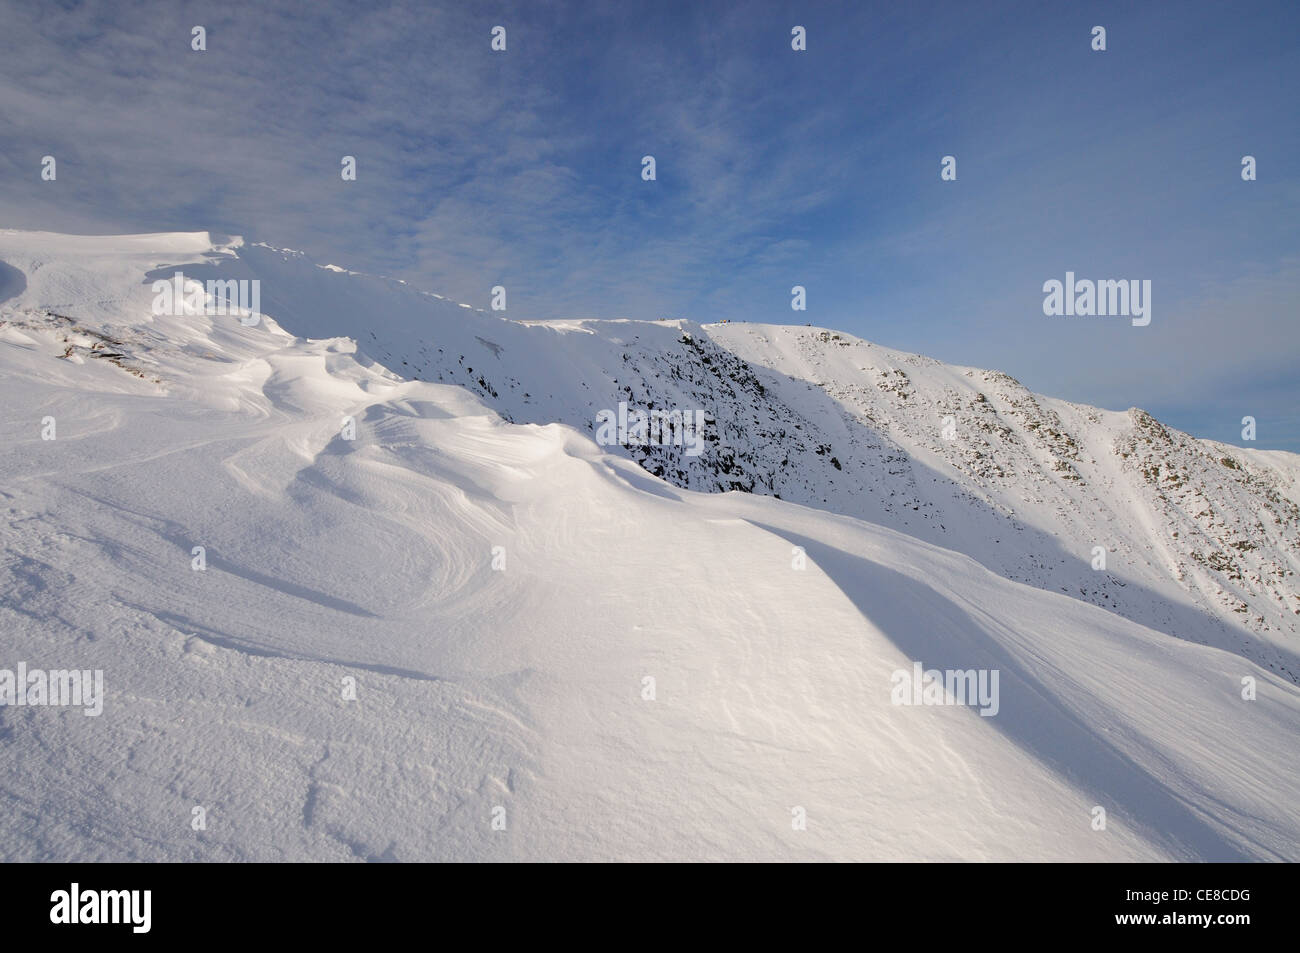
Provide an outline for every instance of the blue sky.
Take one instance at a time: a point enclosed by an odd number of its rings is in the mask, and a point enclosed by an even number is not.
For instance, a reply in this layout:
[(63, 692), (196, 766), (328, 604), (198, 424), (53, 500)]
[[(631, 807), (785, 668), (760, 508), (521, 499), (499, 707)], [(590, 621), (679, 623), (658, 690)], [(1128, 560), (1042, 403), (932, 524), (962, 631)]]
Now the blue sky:
[[(511, 318), (586, 316), (815, 323), (953, 362), (1005, 370), (1037, 391), (1118, 410), (1137, 405), (1194, 434), (1239, 443), (1241, 416), (1258, 418), (1258, 447), (1300, 450), (1300, 110), (1300, 3), (726, 3), (62, 4), (0, 3), (0, 226), (94, 232), (212, 229), (307, 251), (315, 259), (397, 277), (483, 307), (494, 284), (507, 286)], [(1136, 329), (1124, 318), (1044, 317), (1042, 283), (1071, 270), (1080, 277), (1151, 279), (1152, 324)], [(790, 287), (807, 287), (808, 312), (790, 311)], [(358, 157), (357, 182), (339, 178), (342, 155)], [(207, 52), (190, 51), (192, 25), (207, 27)], [(58, 159), (58, 181), (40, 181), (40, 158)], [(941, 156), (957, 157), (957, 181), (940, 181)], [(655, 155), (658, 181), (642, 182), (640, 158)], [(808, 51), (790, 50), (791, 27), (807, 28)], [(507, 52), (489, 50), (495, 24), (507, 27)], [(1255, 155), (1259, 180), (1242, 182), (1239, 162)], [(1090, 49), (1092, 26), (1107, 27), (1107, 51)]]

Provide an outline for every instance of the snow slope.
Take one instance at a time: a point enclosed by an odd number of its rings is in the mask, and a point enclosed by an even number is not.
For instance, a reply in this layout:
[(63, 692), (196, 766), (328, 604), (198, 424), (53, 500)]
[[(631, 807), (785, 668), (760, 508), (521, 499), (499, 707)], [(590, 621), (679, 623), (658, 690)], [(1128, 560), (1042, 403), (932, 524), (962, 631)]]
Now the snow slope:
[[(0, 705), (0, 858), (29, 859), (318, 860), (659, 859), (1296, 859), (1300, 842), (1294, 642), (1296, 460), (1195, 442), (1136, 413), (1116, 415), (1030, 396), (1007, 378), (943, 365), (808, 328), (589, 321), (519, 324), (382, 279), (314, 265), (303, 255), (203, 233), (90, 238), (0, 231), (0, 358), (5, 406), (0, 484), (5, 509), (0, 664), (104, 669), (105, 713)], [(709, 449), (598, 447), (591, 437), (595, 412), (618, 404), (705, 409)], [(187, 277), (259, 278), (262, 316), (253, 326), (228, 315), (154, 316), (150, 284), (181, 266)], [(893, 672), (924, 667), (998, 671), (998, 710), (891, 704)], [(1094, 541), (1111, 549), (1107, 571), (1090, 569)], [(958, 440), (942, 439), (943, 409), (956, 417)], [(1212, 564), (1227, 547), (1242, 578)], [(1242, 678), (1256, 679), (1258, 698), (1242, 699)], [(205, 547), (206, 570), (192, 569), (193, 546)], [(206, 808), (206, 830), (191, 828), (193, 808)]]

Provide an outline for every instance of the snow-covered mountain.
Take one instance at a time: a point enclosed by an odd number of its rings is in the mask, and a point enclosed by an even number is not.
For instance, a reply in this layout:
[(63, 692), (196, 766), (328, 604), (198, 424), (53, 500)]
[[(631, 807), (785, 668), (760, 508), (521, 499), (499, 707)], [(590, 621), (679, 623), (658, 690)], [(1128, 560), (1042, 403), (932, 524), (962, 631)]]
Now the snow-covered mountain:
[[(0, 705), (0, 855), (8, 859), (1297, 859), (1300, 505), (1300, 458), (1194, 440), (1137, 410), (1113, 413), (1032, 394), (1005, 374), (947, 365), (813, 327), (585, 320), (529, 323), (272, 247), (204, 233), (91, 238), (0, 231), (0, 366), (5, 384), (3, 668), (103, 669), (104, 715), (38, 706)], [(257, 313), (158, 313), (156, 284), (180, 271), (191, 281), (258, 281)], [(923, 668), (998, 673), (994, 705), (901, 704), (898, 673)], [(701, 445), (605, 446), (601, 413), (702, 412)]]

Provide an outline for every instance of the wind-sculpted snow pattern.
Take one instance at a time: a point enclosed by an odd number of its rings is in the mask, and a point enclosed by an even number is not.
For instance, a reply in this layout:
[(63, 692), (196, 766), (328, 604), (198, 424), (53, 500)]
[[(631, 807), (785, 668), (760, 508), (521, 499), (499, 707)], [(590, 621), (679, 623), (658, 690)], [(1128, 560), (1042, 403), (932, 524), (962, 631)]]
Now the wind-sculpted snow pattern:
[[(1297, 457), (1194, 440), (1136, 409), (1120, 414), (1035, 395), (1004, 374), (940, 363), (816, 327), (589, 320), (517, 323), (392, 280), (311, 262), (304, 254), (205, 233), (88, 237), (0, 231), (0, 378), (4, 386), (2, 667), (103, 670), (102, 714), (36, 704), (0, 706), (0, 850), (4, 860), (1241, 860), (1295, 860), (1300, 849), (1297, 628), (1300, 509)], [(260, 307), (225, 314), (160, 310), (156, 282), (260, 281)], [(601, 413), (701, 412), (700, 443), (601, 438)], [(965, 704), (910, 679), (919, 670), (980, 674)]]

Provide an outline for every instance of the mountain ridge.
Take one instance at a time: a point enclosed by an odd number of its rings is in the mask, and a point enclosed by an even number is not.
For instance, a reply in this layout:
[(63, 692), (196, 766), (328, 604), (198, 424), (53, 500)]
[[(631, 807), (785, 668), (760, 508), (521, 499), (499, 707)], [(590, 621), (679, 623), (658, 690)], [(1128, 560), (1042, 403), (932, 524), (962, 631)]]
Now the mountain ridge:
[[(1263, 582), (1267, 558), (1292, 566), (1293, 461), (1253, 451), (1223, 451), (1137, 417), (1031, 396), (1005, 375), (949, 366), (810, 328), (679, 322), (512, 322), (384, 280), (313, 265), (306, 256), (210, 235), (73, 238), (0, 232), (0, 259), (24, 276), (23, 288), (0, 304), (0, 351), (8, 410), (0, 485), (7, 514), (0, 613), (13, 659), (105, 669), (104, 718), (0, 707), (0, 825), (5, 859), (773, 859), (1291, 859), (1300, 835), (1293, 805), (1297, 712), (1286, 618)], [(602, 447), (593, 442), (595, 411), (625, 402), (650, 409), (705, 405), (714, 438), (696, 459), (676, 447)], [(1001, 672), (999, 713), (891, 704), (891, 674), (913, 666)], [(180, 268), (188, 277), (261, 280), (261, 314), (154, 314), (152, 284)], [(1194, 589), (1167, 572), (1193, 533), (1205, 493), (1214, 510), (1197, 531), (1228, 546), (1247, 519), (1279, 518), (1223, 569), (1184, 557)], [(1221, 576), (1270, 626), (1253, 631), (1207, 587)], [(1089, 566), (1096, 540), (1113, 553), (1107, 571)], [(192, 806), (209, 807), (208, 831), (189, 827)], [(360, 700), (339, 697), (351, 677)], [(1112, 826), (1091, 827), (1101, 805)]]

